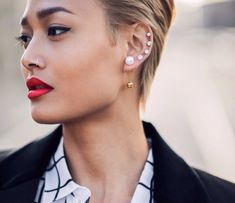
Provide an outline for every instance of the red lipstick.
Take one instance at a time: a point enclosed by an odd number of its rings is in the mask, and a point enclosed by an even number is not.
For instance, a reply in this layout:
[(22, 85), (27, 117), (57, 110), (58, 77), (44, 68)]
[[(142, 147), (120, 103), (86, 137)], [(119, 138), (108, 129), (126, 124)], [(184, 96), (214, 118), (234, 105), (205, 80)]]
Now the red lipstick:
[(28, 98), (32, 100), (33, 99), (37, 98), (46, 94), (53, 90), (54, 88), (43, 81), (35, 77), (31, 77), (26, 80), (26, 84), (28, 88), (29, 92), (28, 93)]

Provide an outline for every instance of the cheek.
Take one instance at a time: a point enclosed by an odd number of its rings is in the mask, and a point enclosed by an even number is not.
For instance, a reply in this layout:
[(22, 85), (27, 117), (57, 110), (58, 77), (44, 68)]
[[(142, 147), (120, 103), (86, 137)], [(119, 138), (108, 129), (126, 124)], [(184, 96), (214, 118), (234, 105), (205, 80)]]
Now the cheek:
[[(81, 91), (88, 90), (101, 91), (108, 88), (119, 88), (120, 84), (122, 81), (122, 69), (123, 63), (121, 53), (119, 47), (113, 47), (103, 39), (98, 39), (100, 40), (93, 41), (89, 43), (84, 41), (79, 43), (78, 41), (79, 46), (72, 46), (65, 50), (70, 50), (68, 54), (64, 53), (63, 56), (64, 56), (59, 65), (64, 69), (62, 76), (62, 80), (69, 81), (68, 85), (73, 83), (73, 88)], [(55, 74), (58, 75), (59, 73)], [(102, 92), (105, 93), (105, 91)]]
[(74, 59), (69, 66), (67, 71), (62, 75), (61, 80), (61, 84), (65, 84), (60, 88), (63, 89), (63, 94), (69, 98), (70, 102), (83, 103), (83, 105), (88, 104), (86, 105), (91, 105), (92, 103), (97, 104), (100, 102), (113, 100), (117, 95), (122, 84), (122, 76), (121, 71), (120, 64), (116, 64), (111, 60), (105, 60), (99, 56), (92, 55), (95, 56), (89, 59), (83, 60), (83, 58), (76, 57), (77, 60)]
[(118, 97), (123, 80), (122, 67), (123, 65), (118, 48), (107, 46), (102, 45), (102, 50), (99, 45), (92, 43), (94, 44), (83, 48), (82, 44), (78, 47), (71, 48), (69, 54), (63, 53), (63, 57), (57, 57), (58, 59), (54, 65), (51, 73), (55, 80), (55, 96), (53, 100), (54, 105), (48, 105), (50, 111), (54, 111), (61, 120), (66, 119), (66, 120), (78, 117), (82, 117), (88, 114), (91, 114), (105, 108), (114, 102)]

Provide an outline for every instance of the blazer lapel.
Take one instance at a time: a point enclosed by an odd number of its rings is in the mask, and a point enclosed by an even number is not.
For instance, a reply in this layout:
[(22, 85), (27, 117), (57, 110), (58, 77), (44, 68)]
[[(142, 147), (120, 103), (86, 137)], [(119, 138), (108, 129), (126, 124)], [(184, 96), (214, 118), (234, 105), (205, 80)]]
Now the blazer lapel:
[(183, 159), (173, 152), (160, 136), (152, 125), (149, 123), (144, 122), (145, 135), (152, 138), (152, 142), (154, 162), (154, 185), (155, 190), (154, 194), (154, 198), (157, 203), (206, 203), (210, 202), (207, 194), (204, 188), (199, 179), (194, 171), (194, 169), (187, 165)]

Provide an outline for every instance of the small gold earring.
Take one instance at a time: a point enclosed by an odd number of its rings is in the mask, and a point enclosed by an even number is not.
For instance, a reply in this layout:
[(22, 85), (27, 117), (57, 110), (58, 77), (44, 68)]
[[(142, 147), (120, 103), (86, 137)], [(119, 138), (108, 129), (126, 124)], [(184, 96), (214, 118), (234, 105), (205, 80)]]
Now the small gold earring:
[(132, 81), (129, 81), (127, 84), (128, 89), (129, 88), (133, 88), (134, 84)]

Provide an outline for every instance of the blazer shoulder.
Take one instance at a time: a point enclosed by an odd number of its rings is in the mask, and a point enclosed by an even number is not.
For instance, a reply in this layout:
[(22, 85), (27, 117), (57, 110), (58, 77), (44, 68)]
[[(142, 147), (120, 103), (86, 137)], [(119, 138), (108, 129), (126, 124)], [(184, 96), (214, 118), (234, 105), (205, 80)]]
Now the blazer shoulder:
[(223, 179), (215, 176), (203, 171), (198, 169), (194, 169), (195, 172), (202, 184), (205, 188), (204, 187), (205, 190), (211, 198), (213, 203), (219, 203), (223, 202), (230, 203), (234, 203), (235, 201), (235, 184), (226, 180)]
[(38, 139), (20, 148), (13, 151), (4, 151), (0, 153), (0, 189), (9, 188), (18, 185), (35, 178), (41, 177), (46, 168), (51, 157), (56, 150), (60, 141), (62, 134), (62, 130), (60, 126), (53, 131), (53, 132), (48, 135)]
[(10, 155), (13, 151), (14, 150), (9, 150), (11, 149), (7, 150), (1, 150), (0, 153), (0, 163), (2, 161)]

